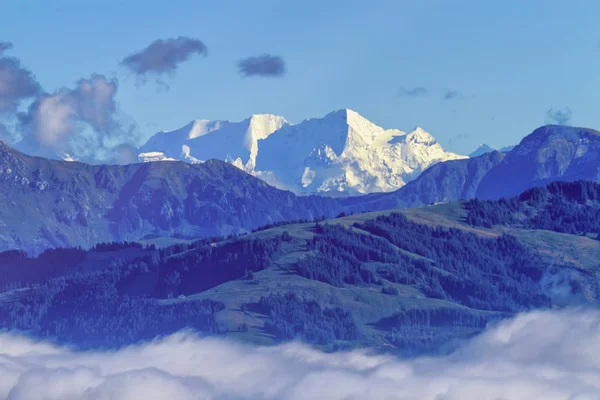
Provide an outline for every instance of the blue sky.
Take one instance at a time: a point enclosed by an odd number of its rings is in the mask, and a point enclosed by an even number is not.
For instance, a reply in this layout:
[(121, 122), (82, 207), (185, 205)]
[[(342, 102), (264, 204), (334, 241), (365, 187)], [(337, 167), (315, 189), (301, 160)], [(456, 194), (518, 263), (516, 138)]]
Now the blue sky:
[[(600, 128), (600, 114), (597, 109), (600, 98), (600, 1), (511, 0), (507, 1), (460, 0), (291, 1), (287, 0), (229, 1), (2, 0), (0, 38), (15, 45), (10, 54), (34, 73), (44, 90), (50, 93), (96, 72), (119, 80), (117, 99), (121, 111), (136, 122), (143, 138), (159, 130), (175, 129), (197, 118), (241, 120), (253, 113), (281, 114), (293, 123), (341, 108), (352, 108), (380, 126), (409, 130), (419, 125), (432, 132), (447, 149), (467, 154), (482, 141), (496, 147), (512, 144), (537, 127), (549, 122), (546, 111), (568, 107), (572, 112), (571, 125)], [(125, 57), (148, 46), (152, 41), (179, 36), (198, 38), (208, 47), (207, 57), (195, 56), (180, 65), (173, 75), (165, 78), (168, 90), (150, 80), (141, 86), (135, 75), (120, 64)], [(237, 71), (237, 60), (266, 53), (279, 56), (285, 61), (287, 73), (282, 77), (243, 77)], [(422, 88), (419, 95), (400, 95), (402, 89)], [(443, 99), (447, 91), (457, 94), (451, 99)]]

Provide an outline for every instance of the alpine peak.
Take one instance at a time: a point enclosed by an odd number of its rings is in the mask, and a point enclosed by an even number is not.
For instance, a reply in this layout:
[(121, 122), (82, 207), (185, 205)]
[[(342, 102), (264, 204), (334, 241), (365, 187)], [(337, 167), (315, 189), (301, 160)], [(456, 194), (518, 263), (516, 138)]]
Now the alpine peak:
[[(197, 120), (194, 125), (181, 128), (180, 136), (170, 134), (167, 141), (159, 140), (164, 134), (159, 132), (140, 149), (144, 152), (161, 152), (167, 158), (176, 158), (183, 161), (215, 159), (226, 160), (236, 166), (263, 179), (272, 185), (301, 193), (323, 193), (340, 192), (352, 194), (395, 190), (419, 175), (422, 170), (438, 162), (465, 157), (444, 150), (430, 133), (419, 127), (407, 134), (397, 129), (385, 129), (373, 123), (352, 109), (339, 109), (319, 118), (308, 119), (294, 125), (288, 123), (285, 118), (270, 114), (255, 114), (240, 122)], [(201, 134), (188, 134), (196, 128)]]

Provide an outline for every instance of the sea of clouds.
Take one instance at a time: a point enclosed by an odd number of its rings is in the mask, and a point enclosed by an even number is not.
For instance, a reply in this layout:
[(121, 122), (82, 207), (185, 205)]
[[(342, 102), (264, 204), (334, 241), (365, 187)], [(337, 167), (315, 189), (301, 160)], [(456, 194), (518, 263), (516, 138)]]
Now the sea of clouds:
[(448, 356), (404, 360), (388, 355), (376, 355), (361, 351), (327, 354), (298, 343), (269, 347), (257, 347), (214, 338), (201, 338), (191, 333), (180, 333), (152, 342), (110, 352), (79, 352), (9, 333), (0, 335), (0, 398), (15, 400), (125, 400), (276, 399), (374, 399), (489, 400), (512, 399), (577, 400), (600, 399), (600, 310), (570, 309), (525, 313), (491, 327)]

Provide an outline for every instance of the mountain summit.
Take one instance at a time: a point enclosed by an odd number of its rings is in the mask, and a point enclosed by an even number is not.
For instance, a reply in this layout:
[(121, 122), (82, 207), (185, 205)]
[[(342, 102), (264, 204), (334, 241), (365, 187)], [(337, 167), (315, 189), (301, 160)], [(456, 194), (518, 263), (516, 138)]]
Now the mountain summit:
[(258, 150), (258, 140), (264, 139), (288, 123), (283, 117), (269, 114), (257, 114), (240, 122), (197, 120), (192, 121), (183, 127), (174, 131), (160, 132), (151, 137), (140, 149), (140, 160), (145, 161), (156, 161), (151, 156), (161, 152), (165, 159), (179, 159), (183, 161), (192, 162), (214, 158), (229, 161), (239, 167), (248, 171), (253, 171)]
[(494, 199), (514, 196), (531, 187), (542, 186), (552, 181), (559, 180), (565, 181), (582, 180), (589, 180), (596, 181), (600, 180), (600, 132), (592, 129), (557, 125), (548, 125), (539, 128), (523, 139), (518, 146), (508, 153), (501, 163), (496, 166), (483, 178), (475, 196), (486, 199)]
[(481, 143), (475, 150), (469, 154), (467, 155), (471, 158), (481, 156), (481, 155), (495, 151), (495, 149), (494, 149), (485, 143)]
[(385, 129), (371, 122), (353, 110), (343, 109), (328, 114), (322, 118), (309, 119), (295, 125), (289, 124), (284, 118), (267, 114), (253, 116), (239, 123), (232, 123), (225, 121), (195, 121), (178, 130), (171, 132), (161, 132), (152, 137), (142, 148), (141, 160), (157, 160), (157, 154), (162, 153), (165, 158), (174, 158), (189, 162), (210, 158), (218, 158), (229, 162), (280, 188), (291, 190), (297, 193), (332, 193), (355, 194), (395, 190), (418, 176), (422, 170), (438, 162), (466, 157), (445, 151), (432, 135), (421, 128), (415, 128), (410, 134), (394, 129)]

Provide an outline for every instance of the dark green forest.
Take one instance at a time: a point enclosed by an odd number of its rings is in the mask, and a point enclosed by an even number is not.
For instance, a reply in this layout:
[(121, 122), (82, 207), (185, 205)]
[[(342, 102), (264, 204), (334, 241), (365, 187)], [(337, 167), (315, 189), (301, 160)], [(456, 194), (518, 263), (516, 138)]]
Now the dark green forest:
[[(542, 292), (539, 282), (545, 267), (537, 255), (520, 244), (514, 237), (503, 235), (496, 239), (483, 238), (457, 229), (434, 228), (412, 222), (399, 213), (379, 217), (354, 226), (373, 235), (357, 233), (337, 225), (320, 224), (315, 228), (318, 234), (309, 244), (309, 248), (317, 255), (300, 260), (296, 271), (302, 276), (338, 286), (346, 284), (356, 285), (373, 284), (381, 285), (383, 280), (417, 287), (430, 297), (448, 300), (477, 309), (512, 312), (549, 305), (549, 300)], [(396, 248), (421, 256), (417, 257), (400, 252)], [(369, 268), (367, 263), (377, 263), (377, 268)]]
[(468, 214), (465, 221), (472, 225), (490, 228), (495, 225), (511, 225), (531, 229), (541, 229), (564, 233), (579, 235), (590, 235), (598, 239), (600, 232), (600, 184), (595, 182), (583, 181), (575, 182), (554, 182), (542, 188), (531, 189), (516, 197), (494, 201), (470, 200), (465, 204)]

